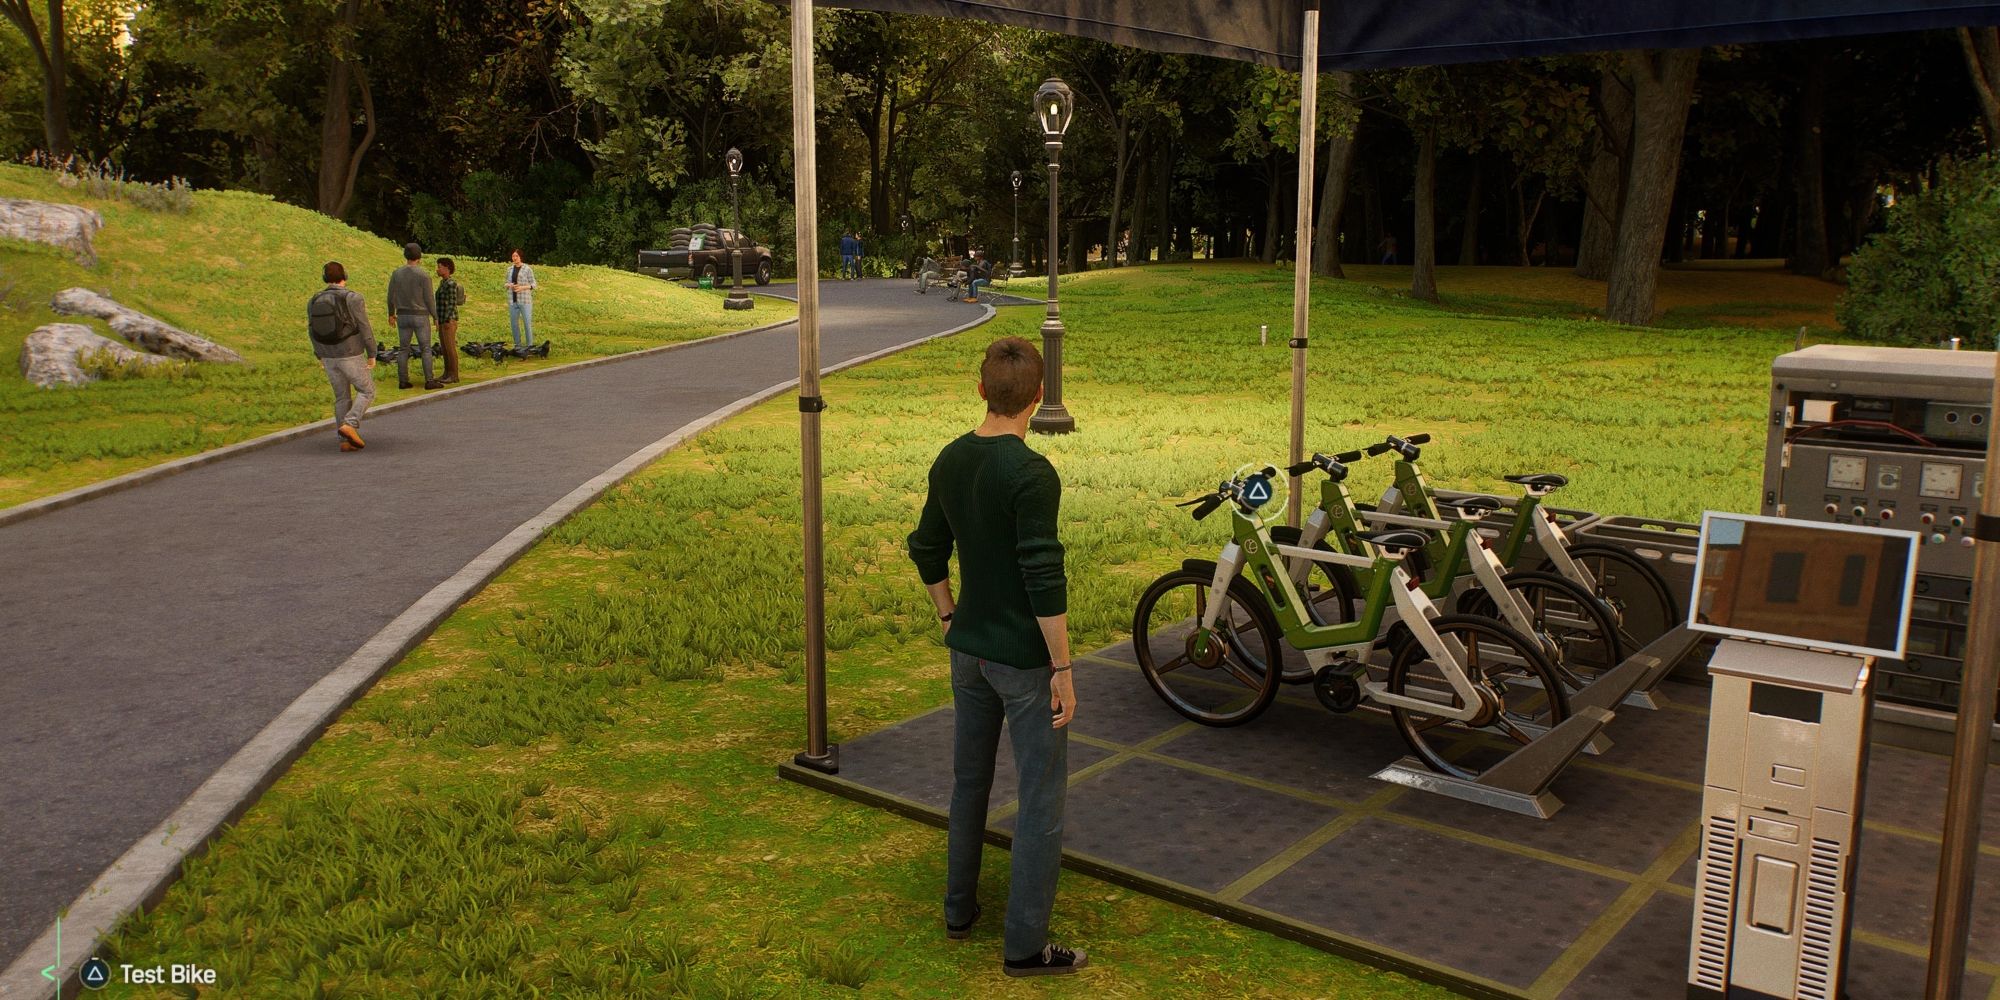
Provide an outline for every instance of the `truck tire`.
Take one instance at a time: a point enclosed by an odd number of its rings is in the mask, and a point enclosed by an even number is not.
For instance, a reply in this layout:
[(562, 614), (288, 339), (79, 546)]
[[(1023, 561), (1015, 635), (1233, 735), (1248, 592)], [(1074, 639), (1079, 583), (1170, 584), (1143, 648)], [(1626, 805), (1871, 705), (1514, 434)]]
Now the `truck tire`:
[(700, 265), (698, 273), (701, 277), (706, 277), (714, 281), (718, 276), (718, 267), (713, 261), (709, 261)]
[(767, 258), (758, 262), (755, 273), (755, 283), (759, 286), (765, 286), (770, 283), (772, 276), (772, 262)]

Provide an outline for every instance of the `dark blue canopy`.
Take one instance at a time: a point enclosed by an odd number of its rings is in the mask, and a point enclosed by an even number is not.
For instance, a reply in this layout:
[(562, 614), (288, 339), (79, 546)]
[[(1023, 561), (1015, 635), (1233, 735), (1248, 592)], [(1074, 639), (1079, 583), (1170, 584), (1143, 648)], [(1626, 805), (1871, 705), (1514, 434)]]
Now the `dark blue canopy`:
[[(1674, 48), (1980, 25), (2000, 24), (2000, 4), (1947, 0), (1330, 0), (1322, 5), (1321, 69), (1362, 69), (1485, 61), (1565, 53), (1626, 49)], [(831, 6), (987, 20), (1155, 50), (1217, 56), (1298, 69), (1302, 11), (1319, 0), (831, 0)]]

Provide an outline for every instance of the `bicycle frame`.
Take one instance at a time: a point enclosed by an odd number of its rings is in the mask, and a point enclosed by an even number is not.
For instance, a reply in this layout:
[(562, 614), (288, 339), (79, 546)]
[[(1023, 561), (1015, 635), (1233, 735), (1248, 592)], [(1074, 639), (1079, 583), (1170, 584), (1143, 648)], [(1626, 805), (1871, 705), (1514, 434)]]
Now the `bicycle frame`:
[[(1219, 553), (1210, 593), (1226, 596), (1230, 583), (1248, 568), (1253, 583), (1263, 595), (1283, 628), (1285, 642), (1301, 652), (1315, 671), (1343, 657), (1364, 654), (1373, 647), (1385, 612), (1392, 602), (1418, 642), (1435, 657), (1460, 703), (1455, 707), (1438, 701), (1391, 694), (1381, 682), (1370, 680), (1360, 684), (1367, 698), (1378, 705), (1399, 707), (1465, 722), (1476, 720), (1484, 710), (1481, 696), (1464, 668), (1468, 652), (1432, 629), (1429, 621), (1442, 613), (1422, 590), (1412, 585), (1398, 558), (1381, 555), (1366, 557), (1274, 544), (1262, 519), (1231, 504), (1233, 540)], [(1304, 611), (1303, 598), (1277, 557), (1315, 559), (1369, 571), (1369, 585), (1362, 613), (1356, 622), (1332, 626), (1315, 625)], [(1205, 636), (1213, 631), (1228, 601), (1215, 600), (1202, 609), (1200, 628)]]
[[(1320, 505), (1302, 523), (1299, 548), (1279, 547), (1291, 561), (1290, 582), (1296, 587), (1303, 586), (1310, 569), (1310, 558), (1328, 562), (1327, 554), (1313, 547), (1325, 540), (1338, 552), (1350, 558), (1360, 558), (1351, 539), (1366, 521), (1433, 532), (1432, 540), (1424, 549), (1435, 568), (1419, 588), (1431, 603), (1443, 600), (1452, 594), (1457, 580), (1468, 572), (1492, 598), (1504, 621), (1526, 637), (1541, 634), (1530, 610), (1506, 587), (1507, 563), (1493, 552), (1491, 543), (1475, 531), (1477, 521), (1469, 518), (1448, 521), (1431, 516), (1414, 516), (1362, 511), (1356, 506), (1344, 480), (1329, 477), (1322, 482)], [(1372, 564), (1340, 562), (1372, 574)], [(1435, 505), (1426, 494), (1425, 503), (1435, 512)]]
[[(1554, 566), (1558, 574), (1595, 593), (1598, 587), (1594, 575), (1570, 555), (1568, 536), (1543, 507), (1544, 492), (1529, 488), (1515, 505), (1516, 516), (1511, 529), (1493, 550), (1503, 565), (1513, 565), (1530, 536)], [(1398, 456), (1394, 466), (1394, 483), (1405, 512), (1418, 517), (1438, 519), (1439, 511), (1426, 479), (1416, 463)], [(1443, 559), (1445, 541), (1439, 538), (1426, 548), (1426, 554), (1436, 560)]]

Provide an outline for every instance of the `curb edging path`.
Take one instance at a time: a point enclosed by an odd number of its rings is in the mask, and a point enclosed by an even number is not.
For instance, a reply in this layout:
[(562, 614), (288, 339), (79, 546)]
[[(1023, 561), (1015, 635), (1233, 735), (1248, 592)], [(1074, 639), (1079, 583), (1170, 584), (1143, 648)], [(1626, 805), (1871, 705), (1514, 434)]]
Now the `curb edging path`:
[[(798, 385), (795, 377), (739, 398), (675, 429), (573, 490), (514, 529), (417, 600), (333, 670), (309, 687), (199, 786), (176, 810), (134, 843), (71, 903), (62, 922), (68, 939), (55, 974), (66, 987), (76, 987), (78, 971), (100, 939), (128, 915), (157, 903), (177, 879), (182, 863), (249, 808), (351, 703), (458, 608), (562, 521), (690, 437)], [(0, 998), (26, 1000), (54, 995), (54, 985), (39, 972), (55, 956), (56, 926), (52, 923), (0, 973)], [(829, 375), (982, 325), (996, 313), (984, 305), (974, 320), (822, 368)], [(517, 380), (714, 341), (716, 337), (511, 376)], [(232, 455), (278, 442), (260, 439), (217, 451)], [(330, 425), (330, 421), (278, 433), (294, 437)], [(177, 473), (157, 467), (141, 471), (156, 479)], [(792, 321), (721, 336), (733, 337), (787, 325)], [(210, 462), (227, 456), (213, 452), (194, 457)], [(448, 392), (406, 401), (416, 403), (446, 396)], [(503, 379), (464, 387), (474, 389), (500, 384)], [(129, 488), (130, 482), (98, 493)]]

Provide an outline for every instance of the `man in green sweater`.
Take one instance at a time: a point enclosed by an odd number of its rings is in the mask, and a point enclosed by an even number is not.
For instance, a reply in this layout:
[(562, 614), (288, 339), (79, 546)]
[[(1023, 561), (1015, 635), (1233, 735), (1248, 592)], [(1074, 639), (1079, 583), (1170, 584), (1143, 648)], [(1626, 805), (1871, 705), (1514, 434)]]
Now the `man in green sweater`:
[[(950, 805), (945, 919), (947, 938), (968, 938), (981, 910), (976, 891), (999, 735), (1005, 721), (1020, 781), (1004, 942), (1004, 972), (1014, 977), (1071, 973), (1087, 965), (1085, 952), (1052, 945), (1047, 936), (1059, 870), (1067, 774), (1066, 729), (1076, 710), (1068, 643), (1063, 548), (1056, 534), (1061, 485), (1052, 464), (1024, 444), (1029, 418), (1042, 396), (1043, 359), (1033, 345), (1015, 336), (991, 343), (980, 370), (980, 393), (988, 405), (983, 423), (945, 446), (929, 473), (929, 492), (917, 528), (908, 538), (908, 551), (937, 608), (949, 649), (955, 713), (954, 788)], [(956, 546), (963, 593), (954, 601), (949, 561)]]

